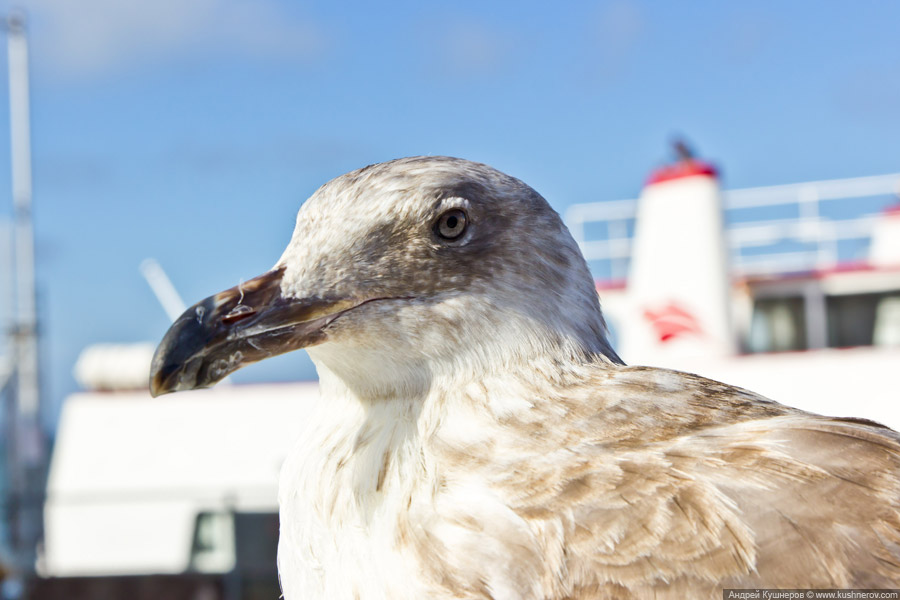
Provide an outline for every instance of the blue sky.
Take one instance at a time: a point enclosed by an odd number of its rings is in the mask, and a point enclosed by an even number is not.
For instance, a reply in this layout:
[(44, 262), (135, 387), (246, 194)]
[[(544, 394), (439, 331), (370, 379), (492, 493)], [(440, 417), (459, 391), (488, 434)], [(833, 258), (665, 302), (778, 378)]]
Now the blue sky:
[[(449, 154), (486, 162), (530, 183), (560, 211), (572, 203), (636, 196), (648, 171), (667, 158), (667, 140), (684, 133), (702, 153), (722, 166), (726, 188), (897, 172), (900, 168), (900, 2), (573, 2), (551, 6), (544, 2), (348, 3), (263, 0), (154, 0), (37, 0), (23, 3), (31, 20), (34, 185), (44, 359), (50, 419), (64, 396), (77, 388), (70, 371), (80, 349), (92, 343), (159, 340), (168, 321), (137, 270), (143, 258), (156, 257), (188, 304), (264, 271), (274, 263), (289, 238), (297, 208), (322, 182), (365, 164), (407, 155)], [(240, 371), (237, 381), (312, 377), (309, 361), (300, 352)], [(8, 144), (0, 143), (0, 215), (10, 212)], [(0, 80), (0, 114), (8, 114), (5, 74)], [(9, 139), (6, 118), (0, 119), (0, 139)]]

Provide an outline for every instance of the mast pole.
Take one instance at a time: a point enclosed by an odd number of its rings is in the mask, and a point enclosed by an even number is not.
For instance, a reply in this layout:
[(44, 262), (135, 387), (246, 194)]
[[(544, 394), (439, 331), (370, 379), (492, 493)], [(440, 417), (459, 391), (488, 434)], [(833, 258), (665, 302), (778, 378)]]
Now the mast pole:
[(6, 424), (8, 433), (9, 517), (10, 541), (22, 574), (32, 571), (42, 528), (42, 491), (44, 479), (45, 442), (40, 420), (40, 385), (35, 270), (35, 246), (32, 213), (32, 187), (28, 53), (25, 18), (21, 13), (11, 12), (5, 19), (8, 47), (12, 193), (14, 206), (15, 270), (16, 297), (14, 339), (15, 391), (9, 413), (12, 422)]

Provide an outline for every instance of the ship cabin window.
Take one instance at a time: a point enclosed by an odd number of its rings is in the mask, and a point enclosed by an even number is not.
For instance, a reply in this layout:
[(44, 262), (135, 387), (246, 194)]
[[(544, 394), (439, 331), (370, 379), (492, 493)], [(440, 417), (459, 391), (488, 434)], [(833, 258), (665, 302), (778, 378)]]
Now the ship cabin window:
[(833, 296), (826, 298), (828, 325), (828, 347), (879, 346), (893, 346), (900, 345), (900, 293), (871, 293), (863, 294)]
[(748, 350), (752, 353), (805, 350), (807, 348), (804, 313), (804, 300), (802, 296), (791, 297), (769, 298), (759, 299), (755, 302), (748, 340)]
[(215, 512), (202, 512), (197, 515), (191, 552), (190, 570), (197, 573), (234, 575), (233, 581), (239, 581), (243, 586), (255, 589), (260, 593), (245, 593), (235, 596), (242, 598), (277, 598), (279, 589), (276, 570), (279, 523), (277, 512), (236, 512), (223, 510)]
[(750, 353), (796, 351), (825, 347), (840, 348), (863, 346), (900, 346), (900, 292), (873, 293), (825, 296), (817, 294), (757, 298), (755, 302), (746, 345)]
[(229, 512), (204, 512), (197, 515), (191, 552), (191, 570), (203, 573), (227, 573), (234, 567), (235, 561), (234, 520), (233, 514)]

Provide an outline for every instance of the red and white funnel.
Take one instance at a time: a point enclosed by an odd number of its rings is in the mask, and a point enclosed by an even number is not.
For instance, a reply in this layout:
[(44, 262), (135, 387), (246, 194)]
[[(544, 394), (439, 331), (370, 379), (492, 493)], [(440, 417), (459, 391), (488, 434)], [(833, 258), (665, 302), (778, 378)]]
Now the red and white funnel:
[(731, 327), (729, 261), (724, 235), (720, 188), (716, 170), (712, 165), (692, 158), (682, 147), (682, 158), (678, 163), (659, 169), (652, 173), (639, 199), (637, 217), (627, 289), (629, 310), (622, 324), (621, 354), (626, 363), (685, 368), (692, 360), (725, 356), (736, 353), (736, 345)]

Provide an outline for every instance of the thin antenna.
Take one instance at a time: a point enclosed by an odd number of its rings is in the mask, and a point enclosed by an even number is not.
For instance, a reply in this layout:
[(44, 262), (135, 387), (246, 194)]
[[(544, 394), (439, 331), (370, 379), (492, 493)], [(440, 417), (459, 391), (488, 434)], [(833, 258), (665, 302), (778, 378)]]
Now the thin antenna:
[[(140, 265), (139, 269), (165, 311), (170, 320), (174, 322), (184, 313), (187, 307), (158, 261), (152, 258), (146, 258)], [(219, 386), (231, 384), (231, 377), (226, 377), (219, 382)]]
[(174, 322), (187, 308), (184, 302), (161, 266), (154, 258), (148, 258), (141, 263), (139, 268), (143, 276), (151, 288), (170, 320)]

